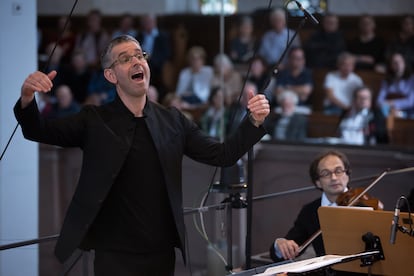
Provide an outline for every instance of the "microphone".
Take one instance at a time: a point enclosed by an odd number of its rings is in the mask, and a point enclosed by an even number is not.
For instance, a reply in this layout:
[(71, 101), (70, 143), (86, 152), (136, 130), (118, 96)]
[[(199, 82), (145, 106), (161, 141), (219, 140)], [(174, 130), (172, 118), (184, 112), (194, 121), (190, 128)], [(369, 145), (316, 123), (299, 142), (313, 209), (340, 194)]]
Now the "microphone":
[(400, 209), (399, 208), (399, 202), (398, 200), (395, 210), (393, 220), (391, 228), (390, 240), (390, 244), (395, 244), (396, 237), (398, 224), (399, 218)]
[(301, 3), (300, 2), (295, 0), (294, 2), (295, 2), (298, 7), (305, 15), (306, 16), (311, 19), (312, 23), (316, 25), (320, 24), (319, 23), (319, 21), (310, 13), (304, 8), (303, 8)]

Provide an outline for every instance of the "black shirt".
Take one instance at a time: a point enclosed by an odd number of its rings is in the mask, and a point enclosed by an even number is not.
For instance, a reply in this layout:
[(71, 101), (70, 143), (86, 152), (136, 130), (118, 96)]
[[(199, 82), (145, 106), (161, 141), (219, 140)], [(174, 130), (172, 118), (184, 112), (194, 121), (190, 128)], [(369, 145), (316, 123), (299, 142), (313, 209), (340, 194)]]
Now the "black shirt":
[(134, 127), (127, 130), (134, 131), (132, 143), (129, 153), (121, 170), (88, 234), (88, 239), (91, 248), (105, 250), (124, 251), (140, 253), (154, 253), (163, 250), (169, 250), (178, 244), (178, 237), (169, 201), (165, 182), (159, 158), (145, 121), (145, 117), (130, 119), (135, 122)]

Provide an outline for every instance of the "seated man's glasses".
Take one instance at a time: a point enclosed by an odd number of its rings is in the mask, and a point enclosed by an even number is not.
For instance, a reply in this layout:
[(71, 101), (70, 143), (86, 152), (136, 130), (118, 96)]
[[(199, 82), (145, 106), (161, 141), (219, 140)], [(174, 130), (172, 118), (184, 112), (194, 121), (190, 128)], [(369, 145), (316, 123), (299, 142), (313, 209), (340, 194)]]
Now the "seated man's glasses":
[(338, 167), (337, 169), (336, 167), (334, 171), (327, 170), (325, 169), (321, 171), (320, 170), (319, 177), (321, 178), (325, 178), (325, 179), (333, 177), (332, 176), (332, 174), (335, 174), (335, 176), (339, 177), (343, 175), (346, 171), (345, 169), (341, 168)]
[(108, 68), (111, 68), (116, 65), (116, 63), (122, 64), (131, 63), (134, 57), (138, 59), (140, 61), (147, 60), (148, 58), (148, 54), (145, 52), (138, 52), (133, 55), (125, 54), (120, 55)]

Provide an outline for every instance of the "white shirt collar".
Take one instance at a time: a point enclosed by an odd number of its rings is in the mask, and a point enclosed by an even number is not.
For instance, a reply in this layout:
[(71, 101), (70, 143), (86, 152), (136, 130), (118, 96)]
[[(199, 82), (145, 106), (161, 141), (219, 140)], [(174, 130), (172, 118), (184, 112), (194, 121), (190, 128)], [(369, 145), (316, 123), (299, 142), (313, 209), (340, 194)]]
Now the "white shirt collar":
[[(338, 206), (336, 202), (330, 202), (330, 201), (327, 197), (326, 193), (324, 191), (321, 198), (321, 206)], [(348, 190), (348, 188), (345, 188), (344, 192), (347, 192)]]

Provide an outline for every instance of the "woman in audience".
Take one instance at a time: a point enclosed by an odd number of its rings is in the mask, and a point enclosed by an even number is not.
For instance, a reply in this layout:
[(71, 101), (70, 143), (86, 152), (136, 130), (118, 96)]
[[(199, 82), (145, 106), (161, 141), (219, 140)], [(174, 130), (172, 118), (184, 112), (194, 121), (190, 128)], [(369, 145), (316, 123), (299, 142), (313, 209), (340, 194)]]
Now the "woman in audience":
[(213, 70), (211, 66), (205, 65), (206, 53), (203, 47), (195, 46), (190, 48), (187, 55), (188, 67), (182, 69), (179, 75), (176, 91), (177, 95), (180, 96), (183, 101), (191, 105), (198, 105), (207, 103), (211, 87), (211, 84), (213, 76)]
[(214, 59), (214, 75), (212, 79), (211, 86), (214, 87), (221, 87), (224, 98), (224, 102), (226, 106), (230, 106), (234, 101), (236, 101), (240, 93), (242, 86), (242, 78), (240, 73), (235, 70), (233, 64), (228, 56), (224, 54), (218, 54)]
[(377, 99), (377, 104), (382, 110), (385, 116), (392, 114), (398, 117), (412, 118), (414, 115), (414, 77), (411, 71), (411, 68), (402, 54), (396, 52), (390, 56), (390, 59), (387, 65), (387, 73), (385, 78), (382, 83)]
[(200, 123), (201, 128), (208, 134), (212, 137), (217, 137), (215, 138), (221, 139), (225, 137), (225, 131), (226, 121), (225, 114), (224, 97), (223, 92), (220, 87), (213, 87), (210, 94), (208, 104), (209, 102), (208, 108), (201, 118)]

